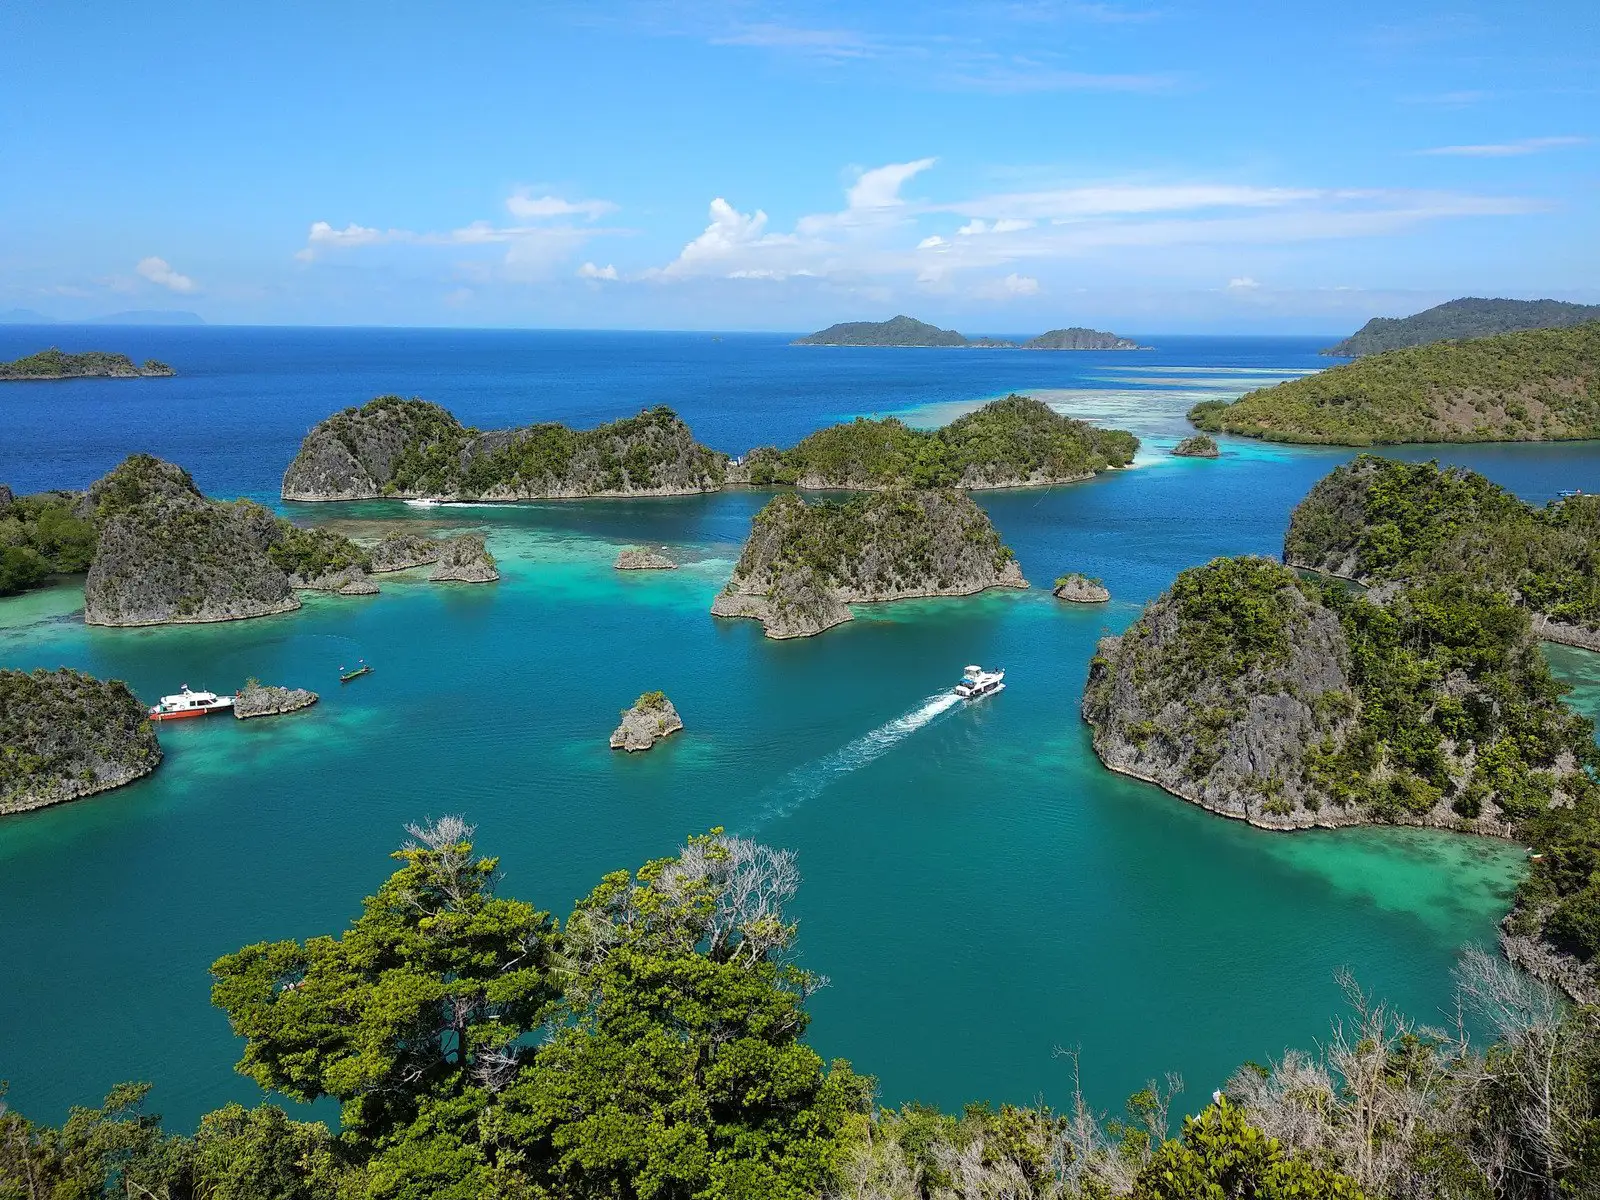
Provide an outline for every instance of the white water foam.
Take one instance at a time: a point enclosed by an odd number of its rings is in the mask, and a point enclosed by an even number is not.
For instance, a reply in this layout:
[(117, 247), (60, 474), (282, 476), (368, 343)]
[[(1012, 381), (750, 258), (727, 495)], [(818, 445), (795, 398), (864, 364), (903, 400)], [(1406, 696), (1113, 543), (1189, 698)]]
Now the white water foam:
[(785, 816), (820, 793), (837, 778), (871, 763), (916, 731), (928, 725), (963, 701), (951, 691), (944, 691), (927, 697), (911, 710), (855, 739), (834, 752), (796, 768), (760, 795), (761, 807), (751, 826), (757, 827)]

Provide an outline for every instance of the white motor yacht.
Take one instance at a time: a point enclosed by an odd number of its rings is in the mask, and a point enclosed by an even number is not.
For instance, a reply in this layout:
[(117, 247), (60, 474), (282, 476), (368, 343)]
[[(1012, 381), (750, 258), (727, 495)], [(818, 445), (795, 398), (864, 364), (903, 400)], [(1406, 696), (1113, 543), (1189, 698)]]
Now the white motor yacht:
[(1004, 689), (1004, 671), (985, 671), (977, 665), (969, 665), (965, 669), (962, 681), (955, 686), (953, 693), (964, 700), (971, 701), (991, 695)]
[(235, 700), (230, 696), (221, 696), (208, 691), (193, 691), (183, 683), (180, 693), (162, 697), (160, 703), (148, 709), (148, 717), (153, 721), (163, 721), (207, 716), (215, 712), (230, 710)]

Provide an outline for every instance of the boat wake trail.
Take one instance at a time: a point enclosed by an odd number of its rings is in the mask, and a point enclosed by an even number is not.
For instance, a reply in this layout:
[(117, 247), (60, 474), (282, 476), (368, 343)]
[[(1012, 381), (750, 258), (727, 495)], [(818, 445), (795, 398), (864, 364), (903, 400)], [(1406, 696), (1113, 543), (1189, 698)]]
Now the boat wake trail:
[(752, 830), (789, 814), (802, 804), (818, 795), (833, 781), (876, 760), (897, 744), (961, 703), (961, 699), (950, 691), (943, 691), (927, 697), (911, 710), (855, 739), (834, 752), (796, 768), (758, 797), (760, 808), (751, 822)]

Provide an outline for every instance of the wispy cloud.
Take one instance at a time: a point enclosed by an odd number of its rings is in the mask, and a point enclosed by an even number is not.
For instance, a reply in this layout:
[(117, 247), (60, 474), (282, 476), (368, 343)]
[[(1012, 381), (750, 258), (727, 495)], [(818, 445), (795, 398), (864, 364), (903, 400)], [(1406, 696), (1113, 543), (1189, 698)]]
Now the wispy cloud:
[(193, 279), (173, 269), (167, 261), (159, 257), (149, 256), (139, 261), (136, 267), (137, 273), (145, 279), (179, 293), (190, 293), (197, 290), (197, 284)]
[(857, 31), (835, 28), (815, 28), (771, 22), (762, 22), (737, 26), (708, 38), (712, 45), (753, 47), (794, 53), (808, 57), (829, 60), (878, 58), (888, 48), (885, 44)]
[[(1109, 182), (1021, 192), (990, 194), (939, 203), (909, 200), (901, 193), (905, 182), (931, 167), (929, 159), (865, 171), (847, 191), (844, 210), (801, 217), (790, 231), (773, 229), (765, 210), (742, 211), (723, 196), (711, 201), (709, 223), (670, 263), (635, 275), (635, 279), (826, 280), (848, 287), (892, 285), (896, 279), (927, 289), (951, 290), (962, 273), (1008, 272), (973, 286), (989, 297), (1014, 274), (1006, 295), (1025, 295), (1037, 267), (1059, 260), (1177, 247), (1212, 248), (1388, 236), (1427, 222), (1457, 218), (1510, 216), (1542, 210), (1541, 203), (1523, 198), (1418, 190), (1292, 187), (1214, 182), (1135, 183)], [(1242, 275), (1228, 285), (1235, 291), (1252, 290), (1255, 281)]]
[(1118, 73), (1098, 73), (1066, 68), (1024, 58), (1014, 58), (1006, 61), (957, 65), (948, 75), (948, 83), (957, 87), (999, 94), (1021, 94), (1069, 91), (1143, 92), (1164, 92), (1177, 87), (1178, 77), (1170, 74)]
[(1580, 136), (1548, 136), (1528, 138), (1510, 142), (1443, 146), (1416, 151), (1419, 155), (1477, 157), (1508, 157), (1528, 155), (1550, 150), (1588, 144), (1591, 139)]
[[(583, 245), (597, 236), (625, 232), (592, 224), (601, 217), (618, 210), (615, 203), (598, 199), (570, 200), (554, 195), (534, 195), (530, 189), (518, 189), (504, 202), (508, 212), (524, 224), (500, 225), (481, 219), (447, 231), (418, 231), (401, 228), (377, 228), (351, 222), (341, 229), (326, 221), (315, 221), (309, 227), (306, 243), (294, 256), (301, 261), (310, 264), (330, 254), (381, 245), (400, 245), (468, 248), (504, 247), (497, 274), (513, 281), (545, 278), (554, 267), (571, 259)], [(490, 274), (481, 262), (460, 265), (465, 274), (481, 278)], [(571, 218), (582, 218), (586, 224), (571, 224)]]
[(1009, 300), (1037, 296), (1042, 290), (1039, 280), (1033, 277), (1012, 272), (1002, 278), (981, 284), (973, 289), (972, 294), (975, 298), (991, 300)]

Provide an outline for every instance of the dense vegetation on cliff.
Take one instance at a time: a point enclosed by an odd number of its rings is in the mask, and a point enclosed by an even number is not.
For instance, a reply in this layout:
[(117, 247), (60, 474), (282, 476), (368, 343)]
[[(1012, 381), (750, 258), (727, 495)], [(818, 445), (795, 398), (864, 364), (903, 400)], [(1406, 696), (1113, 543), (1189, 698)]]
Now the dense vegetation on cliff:
[(895, 418), (872, 420), (864, 418), (818, 430), (787, 451), (764, 448), (748, 456), (749, 477), (753, 484), (789, 483), (808, 488), (872, 489), (892, 486), (981, 488), (1021, 486), (1076, 481), (1110, 468), (1129, 465), (1138, 449), (1138, 439), (1125, 431), (1103, 429), (1059, 415), (1042, 402), (1024, 396), (1013, 395), (991, 402), (933, 432), (913, 429)]
[(1600, 1021), (1593, 1010), (1562, 1011), (1550, 993), (1475, 950), (1460, 970), (1462, 1003), (1499, 1038), (1489, 1050), (1417, 1027), (1349, 987), (1354, 1012), (1319, 1051), (1243, 1067), (1173, 1135), (1171, 1119), (1182, 1081), (1141, 1088), (1115, 1120), (1094, 1112), (1076, 1089), (1064, 1110), (974, 1104), (955, 1116), (924, 1105), (875, 1110), (872, 1081), (841, 1060), (827, 1066), (805, 1040), (808, 998), (822, 980), (792, 964), (796, 926), (786, 910), (800, 883), (793, 855), (713, 831), (671, 857), (605, 876), (562, 925), (532, 904), (497, 895), (497, 860), (476, 857), (471, 826), (453, 817), (412, 830), (396, 871), (340, 936), (250, 945), (215, 962), (213, 998), (244, 1040), (240, 1071), (294, 1099), (339, 1102), (341, 1130), (288, 1118), (279, 1107), (230, 1105), (205, 1117), (194, 1137), (169, 1136), (140, 1108), (147, 1089), (129, 1085), (55, 1129), (0, 1111), (0, 1197), (159, 1196), (171, 1200), (993, 1200), (1531, 1200), (1591, 1195), (1600, 1180)]
[(1205, 401), (1190, 410), (1190, 420), (1203, 431), (1232, 433), (1274, 441), (1358, 446), (1418, 442), (1540, 441), (1600, 437), (1600, 321), (1564, 329), (1544, 329), (1391, 351), (1246, 394), (1235, 402)]
[(1600, 632), (1600, 495), (1579, 495), (1561, 499), (1535, 509), (1476, 472), (1457, 467), (1442, 467), (1435, 461), (1415, 465), (1363, 454), (1324, 477), (1294, 510), (1284, 545), (1285, 562), (1376, 585), (1465, 572), (1554, 623)]
[(761, 618), (769, 637), (808, 636), (851, 618), (846, 604), (921, 596), (974, 594), (990, 587), (1026, 587), (1011, 550), (1004, 546), (986, 514), (968, 497), (957, 491), (896, 489), (859, 495), (843, 501), (807, 503), (791, 493), (778, 495), (754, 517), (750, 534), (730, 581), (712, 609), (717, 615)]
[(0, 380), (37, 380), (91, 377), (130, 378), (173, 375), (174, 371), (166, 364), (153, 359), (146, 360), (141, 368), (125, 355), (98, 351), (71, 354), (53, 348), (9, 362), (0, 362)]
[(127, 783), (153, 770), (163, 757), (143, 707), (122, 681), (102, 681), (65, 667), (55, 671), (0, 670), (0, 815), (45, 806)]
[(8, 489), (0, 488), (0, 597), (36, 587), (51, 575), (87, 572), (96, 546), (93, 524), (80, 511), (80, 497), (70, 493), (52, 492), (13, 498)]
[(1565, 960), (1547, 966), (1573, 992), (1600, 1002), (1594, 959), (1600, 951), (1600, 762), (1592, 724), (1567, 708), (1532, 635), (1529, 617), (1502, 592), (1464, 575), (1438, 575), (1399, 589), (1378, 603), (1334, 582), (1313, 582), (1268, 559), (1224, 559), (1184, 572), (1122, 637), (1104, 639), (1092, 665), (1082, 707), (1103, 762), (1219, 812), (1279, 828), (1376, 822), (1434, 825), (1518, 837), (1564, 867), (1534, 864), (1511, 925)]
[(1320, 352), (1326, 356), (1355, 357), (1446, 340), (1484, 337), (1528, 329), (1561, 328), (1600, 320), (1600, 305), (1584, 305), (1547, 299), (1533, 301), (1468, 297), (1454, 300), (1404, 318), (1372, 318), (1354, 335)]
[(485, 433), (463, 425), (444, 408), (421, 400), (386, 396), (327, 418), (311, 431), (283, 478), (284, 499), (318, 500), (413, 496), (480, 499), (511, 499), (647, 493), (670, 494), (715, 490), (725, 480), (726, 456), (695, 443), (686, 425), (668, 408), (659, 406), (632, 417), (580, 431), (553, 422)]

